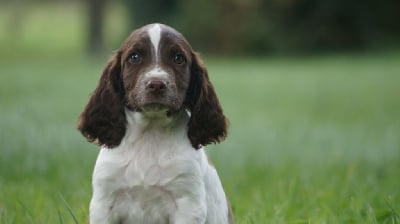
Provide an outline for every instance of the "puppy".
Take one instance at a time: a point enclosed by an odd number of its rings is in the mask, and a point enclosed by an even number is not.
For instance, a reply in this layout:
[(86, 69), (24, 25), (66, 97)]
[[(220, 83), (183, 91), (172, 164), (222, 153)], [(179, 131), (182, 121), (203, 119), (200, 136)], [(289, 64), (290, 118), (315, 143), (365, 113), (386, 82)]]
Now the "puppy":
[(90, 224), (112, 223), (117, 224), (139, 223), (170, 224), (218, 224), (233, 223), (232, 216), (221, 182), (215, 169), (209, 162), (203, 148), (206, 144), (221, 142), (227, 136), (227, 121), (202, 61), (182, 35), (172, 28), (161, 24), (151, 24), (133, 31), (113, 56), (104, 69), (98, 85), (80, 116), (78, 122), (78, 128), (89, 142), (94, 142), (102, 147), (97, 159), (93, 175), (93, 195), (90, 205)]

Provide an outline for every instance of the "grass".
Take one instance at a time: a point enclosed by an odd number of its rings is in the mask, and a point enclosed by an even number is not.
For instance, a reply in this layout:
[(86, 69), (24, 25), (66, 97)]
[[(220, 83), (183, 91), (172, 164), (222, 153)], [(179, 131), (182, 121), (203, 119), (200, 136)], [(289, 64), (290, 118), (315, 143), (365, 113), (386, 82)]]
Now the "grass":
[(227, 142), (217, 148), (223, 148), (215, 158), (225, 183), (225, 187), (230, 194), (239, 223), (399, 223), (399, 208), (400, 180), (395, 176), (400, 167), (399, 157), (400, 109), (398, 87), (400, 83), (399, 68), (397, 62), (399, 55), (381, 55), (368, 55), (335, 56), (303, 59), (270, 59), (215, 62), (212, 69), (217, 87), (231, 121), (231, 135)]
[[(208, 147), (208, 152), (218, 170), (227, 194), (233, 207), (236, 223), (400, 223), (400, 90), (400, 51), (374, 53), (333, 55), (298, 58), (205, 58), (213, 82), (225, 111), (231, 122), (230, 134), (223, 144)], [(2, 37), (0, 61), (0, 223), (88, 223), (88, 205), (91, 195), (91, 174), (98, 150), (96, 146), (88, 144), (75, 129), (76, 119), (96, 84), (106, 59), (87, 60), (78, 49), (83, 45), (74, 38), (67, 38), (51, 47), (45, 45), (50, 40), (40, 41), (40, 34), (36, 37), (22, 37), (24, 43), (21, 47), (7, 37)], [(65, 22), (67, 30), (47, 28), (51, 36), (57, 39), (59, 32), (75, 32), (77, 37), (83, 37), (73, 5), (63, 13), (66, 19), (58, 21), (61, 28)], [(49, 16), (47, 8), (51, 6), (36, 6), (32, 13), (41, 17)], [(47, 19), (37, 19), (29, 23), (49, 26)], [(12, 57), (3, 49), (10, 49), (9, 43), (16, 48)], [(4, 26), (0, 19), (0, 30)]]

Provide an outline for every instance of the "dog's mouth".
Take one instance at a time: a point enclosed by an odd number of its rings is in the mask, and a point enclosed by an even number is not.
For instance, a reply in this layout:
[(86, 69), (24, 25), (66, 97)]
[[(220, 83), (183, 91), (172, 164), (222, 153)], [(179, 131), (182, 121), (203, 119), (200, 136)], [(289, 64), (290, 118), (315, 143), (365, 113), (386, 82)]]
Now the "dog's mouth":
[(125, 105), (129, 110), (139, 112), (145, 115), (150, 115), (150, 117), (155, 117), (152, 115), (157, 115), (157, 117), (166, 116), (170, 116), (181, 110), (182, 104), (178, 98), (173, 96), (164, 96), (160, 97), (150, 96), (139, 94), (132, 95), (131, 95), (125, 99)]

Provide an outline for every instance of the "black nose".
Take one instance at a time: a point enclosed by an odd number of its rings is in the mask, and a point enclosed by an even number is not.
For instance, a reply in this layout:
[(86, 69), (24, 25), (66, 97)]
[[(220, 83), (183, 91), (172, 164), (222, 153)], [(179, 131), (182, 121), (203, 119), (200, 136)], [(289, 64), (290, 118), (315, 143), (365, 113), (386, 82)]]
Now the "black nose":
[(165, 82), (160, 80), (151, 80), (146, 83), (146, 89), (152, 92), (157, 93), (161, 93), (165, 91), (167, 86)]

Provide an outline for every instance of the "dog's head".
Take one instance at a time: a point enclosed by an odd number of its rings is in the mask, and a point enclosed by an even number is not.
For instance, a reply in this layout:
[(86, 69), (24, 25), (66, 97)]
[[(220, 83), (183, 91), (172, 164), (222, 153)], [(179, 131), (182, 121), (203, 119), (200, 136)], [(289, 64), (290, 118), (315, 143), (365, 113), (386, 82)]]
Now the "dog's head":
[(78, 128), (85, 137), (91, 142), (96, 142), (107, 147), (112, 148), (119, 145), (126, 132), (126, 118), (125, 109), (138, 112), (157, 111), (165, 111), (167, 116), (186, 109), (190, 112), (190, 119), (188, 123), (188, 136), (193, 147), (197, 149), (203, 145), (219, 142), (224, 139), (227, 133), (227, 122), (213, 87), (208, 77), (207, 71), (197, 53), (193, 51), (186, 39), (178, 32), (172, 28), (161, 24), (151, 24), (133, 31), (109, 61), (104, 69), (98, 85), (80, 116), (78, 123)]

